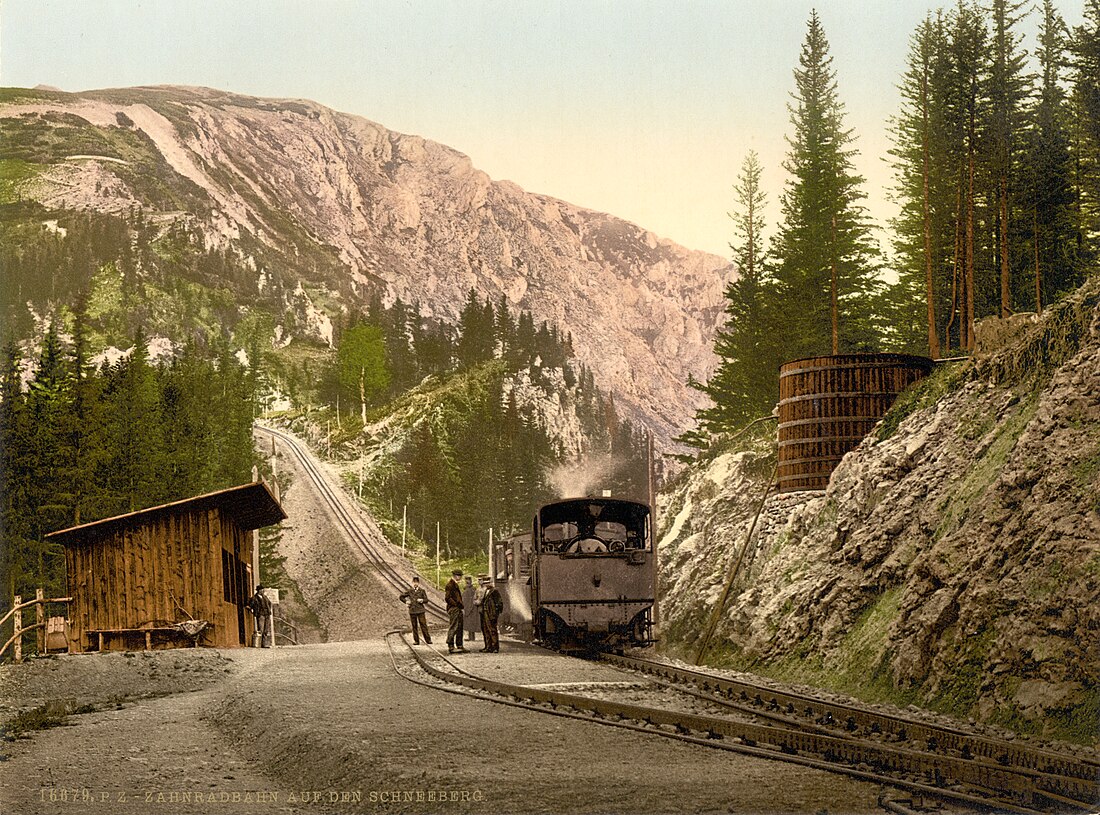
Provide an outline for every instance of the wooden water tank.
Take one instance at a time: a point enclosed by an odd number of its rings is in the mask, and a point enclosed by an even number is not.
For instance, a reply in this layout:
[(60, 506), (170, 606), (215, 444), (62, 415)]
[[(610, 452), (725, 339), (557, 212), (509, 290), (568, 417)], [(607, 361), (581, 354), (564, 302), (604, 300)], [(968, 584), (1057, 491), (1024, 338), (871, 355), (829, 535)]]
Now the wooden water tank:
[(825, 489), (831, 474), (843, 456), (858, 445), (890, 407), (900, 392), (929, 373), (934, 365), (930, 358), (899, 354), (852, 354), (801, 359), (785, 363), (780, 370), (778, 487), (780, 492)]

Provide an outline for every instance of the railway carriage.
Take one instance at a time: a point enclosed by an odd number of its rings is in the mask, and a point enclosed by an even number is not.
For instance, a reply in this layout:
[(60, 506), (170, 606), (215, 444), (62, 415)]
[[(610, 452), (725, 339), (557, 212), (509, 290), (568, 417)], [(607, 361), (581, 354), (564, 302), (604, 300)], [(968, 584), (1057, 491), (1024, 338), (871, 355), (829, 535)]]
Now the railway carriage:
[(541, 506), (534, 518), (532, 534), (514, 537), (495, 548), (493, 569), (496, 582), (505, 588), (506, 620), (522, 631), (525, 618), (533, 638), (552, 647), (565, 650), (616, 649), (631, 645), (645, 645), (652, 642), (652, 613), (656, 581), (656, 565), (649, 507), (642, 503), (605, 497), (571, 499)]

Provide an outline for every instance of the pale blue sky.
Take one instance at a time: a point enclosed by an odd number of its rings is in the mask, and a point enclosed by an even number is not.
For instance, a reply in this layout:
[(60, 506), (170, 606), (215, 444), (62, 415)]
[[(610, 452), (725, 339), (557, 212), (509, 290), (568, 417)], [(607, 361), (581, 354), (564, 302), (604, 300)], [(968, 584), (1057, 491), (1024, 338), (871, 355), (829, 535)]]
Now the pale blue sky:
[[(786, 107), (810, 9), (816, 7), (829, 39), (840, 91), (858, 140), (857, 169), (867, 177), (868, 206), (879, 221), (888, 216), (887, 118), (898, 111), (896, 88), (912, 31), (928, 9), (953, 3), (928, 0), (584, 0), (524, 2), (517, 0), (316, 0), (312, 2), (219, 0), (0, 0), (0, 84), (7, 86), (53, 85), (68, 91), (165, 83), (202, 85), (260, 96), (305, 98), (371, 119), (391, 129), (436, 140), (462, 151), (492, 177), (625, 218), (686, 246), (729, 256), (731, 190), (747, 150), (756, 149), (764, 163), (770, 234), (774, 233), (789, 123)], [(1083, 0), (1061, 0), (1060, 9), (1071, 25), (1080, 23)]]

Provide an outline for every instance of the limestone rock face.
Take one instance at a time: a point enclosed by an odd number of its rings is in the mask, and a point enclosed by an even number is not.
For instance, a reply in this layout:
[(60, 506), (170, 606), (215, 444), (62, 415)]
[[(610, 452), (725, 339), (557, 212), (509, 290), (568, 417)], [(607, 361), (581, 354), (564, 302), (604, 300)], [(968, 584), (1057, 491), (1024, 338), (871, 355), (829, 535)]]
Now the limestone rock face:
[(744, 664), (769, 665), (814, 683), (828, 676), (848, 687), (890, 687), (983, 721), (1032, 721), (1041, 729), (1092, 726), (1100, 697), (1100, 282), (1094, 280), (995, 352), (937, 373), (925, 400), (891, 433), (873, 434), (840, 462), (825, 492), (785, 494), (768, 498), (751, 540), (747, 533), (772, 463), (770, 440), (744, 452), (723, 454), (688, 473), (662, 510), (664, 533), (660, 542), (665, 619), (672, 637), (690, 648), (698, 638), (745, 540), (751, 541), (719, 625), (716, 643)]
[[(0, 106), (0, 117), (126, 129), (155, 151), (161, 174), (172, 175), (191, 196), (188, 212), (174, 213), (200, 224), (215, 243), (247, 253), (257, 245), (282, 254), (264, 273), (295, 290), (306, 250), (319, 248), (339, 259), (337, 279), (314, 281), (341, 295), (343, 306), (362, 305), (368, 283), (381, 284), (389, 297), (419, 303), (424, 313), (454, 321), (470, 288), (570, 331), (577, 356), (592, 368), (625, 417), (646, 422), (663, 441), (688, 427), (701, 396), (685, 385), (690, 375), (705, 381), (714, 367), (712, 340), (722, 315), (724, 287), (735, 276), (732, 267), (717, 256), (688, 250), (625, 221), (492, 180), (465, 156), (449, 147), (306, 101), (258, 99), (198, 88), (158, 87), (84, 93), (35, 95)], [(136, 203), (164, 219), (172, 214), (143, 195), (143, 185), (132, 183), (133, 168), (109, 157), (58, 157), (51, 171), (41, 174), (21, 192), (48, 205), (128, 212)]]

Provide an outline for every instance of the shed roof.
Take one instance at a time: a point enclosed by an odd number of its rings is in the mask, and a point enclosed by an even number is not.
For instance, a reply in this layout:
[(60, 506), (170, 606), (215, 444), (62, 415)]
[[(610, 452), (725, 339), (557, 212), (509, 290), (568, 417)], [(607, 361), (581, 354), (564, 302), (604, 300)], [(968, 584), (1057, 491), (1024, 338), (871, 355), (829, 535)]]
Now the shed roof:
[(89, 535), (97, 537), (117, 526), (138, 525), (159, 515), (217, 508), (233, 518), (242, 529), (250, 530), (277, 523), (287, 517), (285, 512), (265, 482), (259, 481), (133, 512), (103, 519), (50, 533), (45, 537), (66, 545), (76, 545), (87, 540)]

